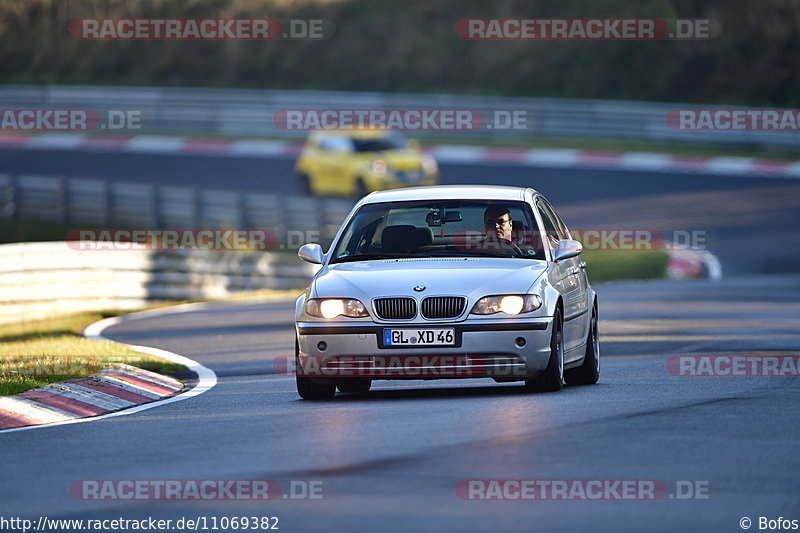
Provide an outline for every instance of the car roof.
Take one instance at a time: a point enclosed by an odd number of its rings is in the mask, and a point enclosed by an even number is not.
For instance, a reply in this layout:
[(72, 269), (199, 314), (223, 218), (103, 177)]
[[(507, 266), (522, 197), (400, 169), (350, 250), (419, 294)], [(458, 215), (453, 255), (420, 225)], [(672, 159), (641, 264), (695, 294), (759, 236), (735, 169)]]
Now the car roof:
[(489, 200), (503, 200), (516, 201), (523, 200), (526, 189), (538, 194), (535, 190), (523, 187), (480, 185), (446, 185), (444, 186), (414, 187), (373, 192), (364, 199), (364, 204), (399, 201), (434, 200), (480, 199)]

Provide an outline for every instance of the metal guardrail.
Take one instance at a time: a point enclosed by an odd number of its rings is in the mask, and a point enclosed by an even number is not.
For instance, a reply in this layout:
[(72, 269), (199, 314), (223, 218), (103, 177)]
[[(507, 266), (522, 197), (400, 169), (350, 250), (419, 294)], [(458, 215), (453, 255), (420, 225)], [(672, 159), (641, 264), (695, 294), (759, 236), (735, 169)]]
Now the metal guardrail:
[(48, 317), (57, 314), (96, 310), (140, 308), (151, 300), (221, 298), (238, 292), (265, 289), (304, 289), (315, 272), (314, 266), (304, 263), (294, 254), (273, 252), (108, 250), (98, 251), (72, 249), (64, 242), (0, 244), (0, 323)]
[[(22, 175), (0, 175), (0, 217), (48, 221), (71, 226), (82, 225), (99, 228), (194, 229), (267, 229), (279, 236), (292, 232), (319, 232), (319, 237), (323, 244), (331, 240), (354, 203), (344, 199), (301, 197), (137, 183), (119, 182), (56, 176)], [(291, 220), (291, 226), (287, 226), (286, 220)]]
[(462, 109), (480, 110), (490, 117), (498, 111), (524, 111), (527, 118), (528, 129), (484, 129), (477, 131), (425, 131), (426, 136), (454, 138), (479, 135), (483, 137), (562, 137), (697, 142), (792, 147), (800, 147), (800, 134), (794, 131), (683, 131), (670, 128), (666, 118), (670, 111), (689, 108), (720, 108), (716, 106), (627, 101), (558, 99), (358, 92), (132, 87), (59, 86), (2, 86), (0, 90), (0, 109), (91, 109), (103, 112), (107, 110), (135, 110), (141, 113), (141, 131), (145, 133), (168, 133), (239, 135), (266, 135), (274, 137), (296, 138), (304, 136), (305, 132), (287, 131), (277, 127), (273, 119), (279, 111), (290, 109)]
[[(60, 313), (117, 308), (124, 309), (137, 308), (152, 300), (218, 298), (238, 292), (265, 289), (302, 289), (307, 285), (316, 268), (298, 259), (290, 242), (283, 251), (97, 249), (89, 251), (65, 242), (0, 244), (0, 323), (23, 319), (34, 319)], [(235, 229), (268, 230), (280, 239), (292, 231), (296, 235), (312, 235), (325, 244), (329, 242), (352, 207), (348, 200), (292, 197), (134, 183), (116, 182), (66, 177), (23, 175), (0, 175), (0, 218), (47, 221), (74, 227), (121, 229)], [(290, 213), (291, 228), (285, 223)]]

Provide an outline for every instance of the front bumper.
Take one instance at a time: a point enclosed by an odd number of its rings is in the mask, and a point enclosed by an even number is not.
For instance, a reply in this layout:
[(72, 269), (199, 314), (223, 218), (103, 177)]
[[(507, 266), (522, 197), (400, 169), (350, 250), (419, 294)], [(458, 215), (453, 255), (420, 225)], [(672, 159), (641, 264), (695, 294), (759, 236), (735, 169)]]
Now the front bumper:
[[(377, 324), (373, 322), (343, 323), (303, 322), (297, 324), (300, 372), (311, 378), (345, 378), (360, 377), (376, 379), (438, 379), (491, 377), (500, 380), (519, 380), (534, 376), (545, 369), (549, 361), (552, 317), (496, 321), (476, 320), (453, 323), (410, 323)], [(417, 348), (384, 347), (383, 340), (383, 329), (413, 329), (454, 328), (455, 345)]]

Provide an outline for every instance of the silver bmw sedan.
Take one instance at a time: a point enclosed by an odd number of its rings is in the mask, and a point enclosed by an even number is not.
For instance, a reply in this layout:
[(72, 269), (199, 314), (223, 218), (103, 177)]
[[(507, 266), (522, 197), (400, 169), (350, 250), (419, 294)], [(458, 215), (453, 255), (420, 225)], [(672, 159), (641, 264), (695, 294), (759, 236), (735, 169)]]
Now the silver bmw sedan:
[(588, 282), (580, 243), (572, 239), (567, 227), (542, 195), (531, 188), (491, 186), (436, 186), (373, 192), (359, 201), (344, 222), (326, 254), (319, 244), (306, 244), (297, 252), (302, 259), (321, 266), (306, 290), (296, 301), (295, 369), (298, 394), (305, 399), (329, 399), (339, 392), (366, 392), (375, 379), (422, 379), (491, 378), (498, 382), (522, 381), (529, 391), (556, 391), (566, 384), (594, 384), (599, 378), (598, 306), (596, 294)]

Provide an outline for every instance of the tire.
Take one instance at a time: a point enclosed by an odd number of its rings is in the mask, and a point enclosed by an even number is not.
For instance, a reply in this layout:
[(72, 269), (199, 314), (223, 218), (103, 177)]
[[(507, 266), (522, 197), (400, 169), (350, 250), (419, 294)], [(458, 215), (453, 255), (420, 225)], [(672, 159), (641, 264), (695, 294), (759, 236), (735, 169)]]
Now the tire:
[(600, 364), (600, 347), (597, 332), (598, 313), (596, 304), (593, 308), (589, 331), (587, 338), (585, 359), (581, 366), (567, 371), (565, 375), (566, 381), (569, 385), (587, 385), (594, 384), (599, 380)]
[(372, 379), (362, 379), (356, 378), (338, 384), (338, 390), (343, 393), (364, 393), (369, 391), (371, 387)]
[(362, 178), (357, 178), (355, 186), (355, 198), (360, 199), (367, 195), (369, 191), (368, 191), (365, 183)]
[(297, 177), (300, 188), (301, 193), (307, 196), (313, 196), (314, 194), (311, 184), (310, 178), (307, 174), (303, 173), (299, 173)]
[(334, 385), (320, 384), (313, 381), (309, 378), (302, 375), (302, 369), (299, 360), (299, 346), (296, 339), (295, 346), (295, 355), (296, 383), (297, 391), (301, 398), (308, 400), (328, 400), (333, 398), (336, 392), (336, 388)]
[(553, 329), (550, 346), (551, 350), (549, 361), (545, 370), (539, 375), (534, 378), (529, 378), (525, 380), (525, 386), (528, 391), (533, 392), (547, 392), (558, 391), (563, 387), (564, 379), (564, 354), (563, 321), (561, 309), (558, 307), (554, 315), (553, 322)]

